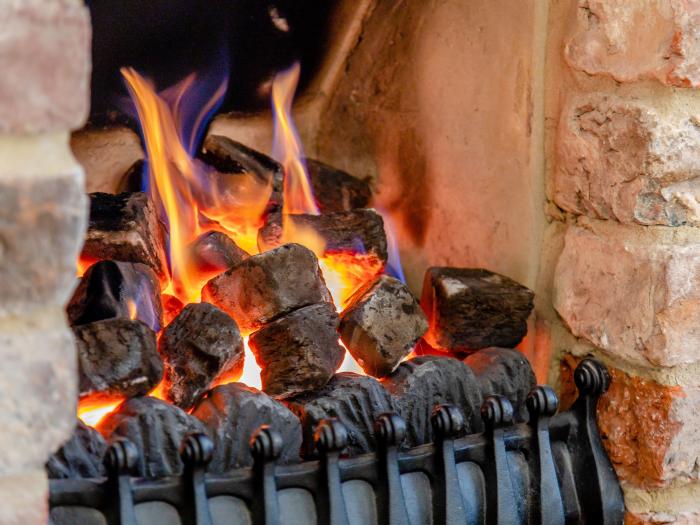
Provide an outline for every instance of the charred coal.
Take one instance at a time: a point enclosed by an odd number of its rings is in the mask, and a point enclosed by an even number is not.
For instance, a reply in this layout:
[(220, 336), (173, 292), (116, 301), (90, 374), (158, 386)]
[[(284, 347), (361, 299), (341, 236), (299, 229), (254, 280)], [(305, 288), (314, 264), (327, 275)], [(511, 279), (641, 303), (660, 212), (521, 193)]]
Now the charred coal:
[(327, 385), (315, 391), (288, 399), (286, 404), (301, 419), (304, 435), (303, 455), (307, 458), (314, 457), (319, 453), (315, 449), (313, 436), (315, 428), (324, 419), (335, 418), (345, 425), (348, 435), (346, 452), (351, 455), (357, 455), (375, 450), (374, 422), (381, 414), (395, 411), (393, 399), (379, 382), (373, 378), (348, 372), (335, 374)]
[(332, 304), (325, 302), (301, 308), (267, 324), (258, 331), (251, 335), (249, 343), (258, 364), (262, 369), (261, 375), (263, 390), (271, 396), (281, 399), (323, 387), (331, 378), (342, 362), (344, 351), (338, 342), (338, 317)]
[(210, 472), (223, 473), (239, 467), (249, 466), (253, 465), (253, 457), (250, 451), (249, 441), (255, 430), (262, 425), (269, 425), (282, 435), (283, 446), (278, 460), (282, 463), (294, 463), (299, 461), (302, 442), (302, 432), (299, 419), (282, 404), (274, 400), (264, 393), (241, 383), (229, 383), (212, 389), (194, 408), (192, 415), (202, 421), (215, 445), (215, 452), (209, 467)]
[(163, 332), (159, 340), (159, 351), (165, 362), (164, 392), (168, 400), (180, 407), (186, 409), (190, 408), (200, 396), (210, 388), (216, 379), (225, 376), (238, 379), (243, 369), (244, 355), (243, 340), (236, 324), (227, 314), (208, 303), (195, 303), (187, 305), (175, 319)]
[(125, 319), (107, 319), (79, 326), (73, 328), (77, 345), (80, 395), (110, 398), (132, 397), (148, 393), (160, 382), (163, 375), (163, 365), (156, 348), (156, 333), (140, 321)]
[(429, 319), (430, 327), (424, 339), (434, 348), (469, 353), (482, 348), (499, 347), (514, 348), (527, 333), (527, 320), (533, 308), (534, 292), (509, 278), (483, 269), (432, 267), (427, 270), (424, 280), (421, 305)]
[(341, 315), (339, 332), (345, 346), (366, 373), (376, 377), (382, 377), (390, 374), (411, 351), (418, 340), (428, 328), (428, 323), (418, 303), (406, 286), (400, 281), (384, 274), (368, 286), (356, 292)]

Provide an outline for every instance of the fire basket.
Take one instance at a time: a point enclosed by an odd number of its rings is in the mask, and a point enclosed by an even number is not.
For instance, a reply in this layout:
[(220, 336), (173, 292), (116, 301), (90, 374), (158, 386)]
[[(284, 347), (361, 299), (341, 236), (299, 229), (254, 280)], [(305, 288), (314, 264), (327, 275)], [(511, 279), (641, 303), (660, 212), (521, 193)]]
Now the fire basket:
[(314, 523), (337, 525), (362, 524), (543, 524), (618, 524), (623, 522), (624, 508), (620, 486), (600, 442), (594, 414), (599, 396), (607, 390), (609, 379), (606, 367), (592, 359), (582, 360), (574, 374), (580, 396), (569, 410), (557, 413), (558, 399), (551, 387), (538, 386), (527, 395), (528, 423), (513, 424), (513, 405), (503, 396), (489, 396), (480, 410), (487, 431), (460, 437), (465, 418), (455, 405), (438, 405), (430, 418), (437, 441), (407, 450), (400, 449), (407, 430), (404, 421), (394, 413), (382, 414), (373, 426), (380, 447), (376, 453), (344, 458), (348, 437), (346, 427), (336, 419), (323, 420), (316, 428), (314, 440), (321, 459), (290, 466), (277, 465), (283, 439), (273, 426), (261, 426), (250, 439), (255, 465), (220, 477), (207, 474), (207, 464), (211, 460), (213, 444), (204, 434), (191, 435), (183, 442), (181, 452), (186, 468), (182, 476), (157, 479), (135, 478), (130, 475), (136, 456), (134, 444), (125, 440), (111, 445), (106, 460), (109, 474), (106, 479), (60, 480), (51, 481), (51, 506), (54, 525), (105, 523), (119, 525), (188, 523), (193, 525)]

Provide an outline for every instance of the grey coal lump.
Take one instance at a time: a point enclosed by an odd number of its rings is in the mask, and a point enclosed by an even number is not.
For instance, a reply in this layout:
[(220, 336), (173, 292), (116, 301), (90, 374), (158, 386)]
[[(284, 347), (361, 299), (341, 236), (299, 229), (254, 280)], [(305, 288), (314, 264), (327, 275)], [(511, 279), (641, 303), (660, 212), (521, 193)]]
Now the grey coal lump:
[(303, 455), (308, 458), (316, 455), (313, 438), (315, 428), (324, 418), (336, 418), (345, 425), (348, 431), (348, 454), (355, 455), (371, 452), (375, 449), (374, 423), (380, 414), (395, 411), (393, 399), (379, 382), (374, 378), (349, 372), (344, 372), (335, 375), (324, 387), (309, 393), (290, 398), (286, 402), (290, 409), (299, 416), (302, 422), (304, 437)]
[(67, 442), (49, 458), (45, 468), (50, 479), (64, 479), (97, 478), (105, 474), (103, 459), (107, 450), (107, 443), (99, 432), (83, 423), (79, 420), (73, 434)]
[(483, 399), (479, 384), (472, 370), (459, 360), (450, 357), (422, 356), (403, 362), (393, 374), (382, 381), (383, 386), (392, 395), (399, 414), (403, 417), (407, 425), (407, 441), (410, 447), (433, 442), (433, 432), (430, 418), (436, 405), (447, 403), (459, 406), (465, 417), (465, 430), (468, 434), (483, 431), (483, 425), (480, 415), (480, 411)]
[(280, 399), (307, 392), (323, 387), (331, 378), (342, 362), (344, 355), (344, 350), (337, 340), (338, 317), (332, 304), (328, 303), (320, 303), (296, 310), (266, 325), (250, 337), (249, 344), (258, 364), (262, 368), (261, 377), (263, 389), (267, 394)]
[(162, 281), (167, 282), (168, 270), (165, 246), (165, 228), (152, 201), (145, 193), (139, 192), (114, 194), (98, 193), (90, 193), (90, 214), (89, 223), (81, 258), (89, 261), (112, 260), (145, 264), (152, 268)]
[(192, 266), (195, 270), (199, 278), (206, 281), (248, 258), (249, 254), (237, 246), (235, 242), (222, 232), (216, 231), (211, 231), (201, 235), (189, 245), (188, 251)]
[(171, 402), (184, 409), (190, 408), (200, 396), (210, 388), (216, 379), (226, 375), (238, 380), (242, 371), (244, 362), (244, 353), (243, 340), (235, 321), (225, 313), (209, 303), (193, 303), (187, 305), (163, 332), (158, 343), (159, 351), (165, 363), (164, 386), (164, 393)]
[(163, 365), (157, 350), (155, 332), (140, 321), (125, 319), (108, 319), (73, 327), (77, 346), (80, 396), (95, 396), (110, 398), (132, 397), (148, 393), (160, 382), (163, 375)]
[(527, 320), (533, 308), (534, 293), (526, 287), (507, 277), (482, 269), (432, 267), (427, 270), (424, 280), (421, 305), (428, 318), (430, 327), (424, 339), (434, 348), (467, 353), (480, 349), (494, 346), (511, 348), (516, 346), (527, 333)]
[(367, 374), (377, 377), (389, 375), (411, 351), (416, 343), (427, 330), (428, 322), (418, 303), (406, 286), (399, 280), (383, 274), (369, 285), (356, 292), (341, 315), (339, 331), (343, 342), (348, 350)]
[(167, 402), (151, 397), (137, 397), (124, 402), (99, 422), (97, 429), (110, 444), (118, 438), (126, 438), (134, 444), (138, 451), (136, 466), (137, 475), (145, 477), (161, 477), (179, 475), (183, 470), (183, 464), (179, 452), (182, 441), (190, 434), (207, 432), (204, 425), (196, 418), (188, 414), (181, 409)]
[(234, 318), (242, 332), (246, 334), (258, 329), (267, 323), (294, 310), (313, 304), (326, 302), (332, 305), (332, 299), (324, 280), (316, 257), (312, 251), (298, 244), (292, 243), (248, 258), (210, 281), (203, 289), (203, 300), (211, 303), (220, 308)]
[(520, 421), (527, 421), (528, 413), (525, 403), (527, 395), (536, 386), (536, 378), (528, 359), (520, 352), (514, 349), (498, 348), (488, 348), (477, 351), (464, 359), (464, 363), (472, 369), (480, 386), (483, 396), (494, 395), (501, 395), (509, 399), (515, 410), (515, 420)]
[[(283, 220), (290, 220), (296, 228), (315, 232), (325, 243), (325, 253), (356, 253), (372, 255), (382, 263), (386, 263), (388, 259), (388, 245), (382, 216), (373, 209), (352, 209), (352, 210), (328, 213), (318, 215), (302, 214), (286, 215)], [(278, 214), (274, 214), (267, 217), (265, 225), (258, 231), (258, 247), (262, 250), (267, 250), (280, 245), (283, 241), (282, 217)]]
[(307, 158), (306, 163), (314, 195), (320, 211), (323, 214), (361, 208), (367, 208), (370, 202), (372, 194), (369, 179), (359, 179), (345, 172), (317, 160)]
[(201, 399), (192, 411), (192, 415), (200, 420), (205, 426), (215, 446), (213, 458), (207, 470), (216, 473), (224, 473), (236, 468), (251, 466), (253, 461), (249, 445), (250, 438), (261, 425), (269, 425), (282, 436), (283, 446), (279, 461), (284, 464), (299, 462), (302, 442), (302, 433), (300, 421), (290, 410), (261, 391), (241, 383), (230, 383), (213, 388)]
[(113, 261), (101, 261), (91, 265), (81, 279), (66, 309), (71, 324), (79, 325), (110, 318), (138, 319), (157, 332), (163, 325), (163, 315), (159, 281), (153, 270), (144, 264)]

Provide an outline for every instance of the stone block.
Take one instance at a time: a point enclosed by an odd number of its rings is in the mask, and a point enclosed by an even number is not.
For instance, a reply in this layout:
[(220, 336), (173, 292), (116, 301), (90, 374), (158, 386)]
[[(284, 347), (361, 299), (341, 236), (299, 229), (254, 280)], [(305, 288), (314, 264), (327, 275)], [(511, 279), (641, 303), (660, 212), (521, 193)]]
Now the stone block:
[(82, 173), (79, 166), (55, 176), (33, 177), (25, 173), (17, 173), (13, 176), (7, 175), (0, 162), (0, 298), (0, 316), (28, 314), (37, 309), (65, 305), (76, 283), (76, 259), (85, 232), (87, 202), (83, 190)]
[(37, 313), (25, 322), (10, 320), (0, 321), (0, 358), (4, 372), (0, 382), (0, 475), (12, 474), (34, 468), (41, 468), (51, 453), (70, 437), (75, 426), (77, 391), (77, 375), (74, 343), (70, 329), (66, 327), (62, 311), (58, 309), (41, 315)]
[(569, 212), (602, 219), (612, 219), (625, 223), (678, 226), (700, 224), (700, 180), (697, 176), (700, 165), (700, 121), (688, 108), (686, 104), (660, 105), (658, 100), (651, 100), (601, 95), (570, 97), (562, 111), (557, 138), (557, 161), (553, 185), (553, 199), (558, 206)]
[(700, 23), (700, 5), (697, 1), (677, 0), (652, 0), (640, 1), (618, 0), (578, 0), (578, 18), (572, 35), (565, 44), (564, 53), (566, 60), (571, 67), (587, 74), (609, 76), (620, 82), (632, 82), (640, 80), (655, 79), (665, 85), (684, 87), (700, 87), (700, 32), (696, 29)]
[(694, 229), (677, 230), (657, 228), (625, 227), (617, 224), (581, 220), (577, 226), (570, 226), (565, 236), (565, 244), (555, 269), (553, 297), (554, 306), (573, 334), (589, 341), (596, 346), (630, 362), (644, 366), (672, 366), (691, 363), (700, 360), (700, 332), (696, 314), (700, 309), (700, 237)]
[(68, 0), (24, 0), (20, 2), (4, 2), (0, 14), (0, 32), (3, 36), (0, 46), (0, 69), (3, 73), (0, 86), (0, 132), (31, 133), (79, 128), (88, 116), (91, 61), (91, 31), (89, 11), (82, 1)]
[(48, 482), (44, 470), (34, 470), (26, 473), (0, 477), (0, 522), (4, 525), (43, 525), (47, 523), (48, 517)]

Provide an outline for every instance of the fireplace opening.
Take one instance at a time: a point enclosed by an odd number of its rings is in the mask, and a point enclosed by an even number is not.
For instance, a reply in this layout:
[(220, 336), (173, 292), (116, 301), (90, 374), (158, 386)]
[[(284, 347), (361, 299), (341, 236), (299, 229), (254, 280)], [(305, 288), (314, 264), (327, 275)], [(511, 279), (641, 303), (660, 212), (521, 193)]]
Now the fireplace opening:
[(89, 213), (65, 314), (77, 356), (77, 406), (73, 433), (47, 461), (51, 523), (194, 523), (202, 525), (217, 523), (621, 523), (624, 511), (621, 489), (597, 431), (595, 409), (612, 380), (604, 364), (590, 357), (571, 362), (572, 399), (562, 399), (545, 383), (551, 363), (549, 279), (540, 274), (544, 216), (543, 103), (537, 91), (538, 10), (521, 5), (489, 6), (481, 2), (256, 2), (243, 0), (144, 2), (87, 0), (93, 25), (91, 103), (86, 124), (70, 134), (70, 147), (82, 170)]

